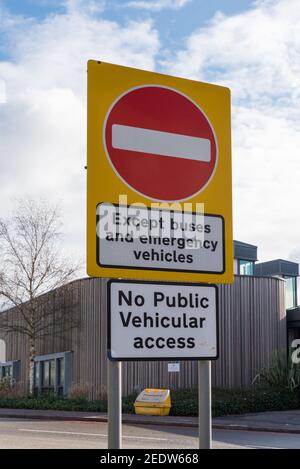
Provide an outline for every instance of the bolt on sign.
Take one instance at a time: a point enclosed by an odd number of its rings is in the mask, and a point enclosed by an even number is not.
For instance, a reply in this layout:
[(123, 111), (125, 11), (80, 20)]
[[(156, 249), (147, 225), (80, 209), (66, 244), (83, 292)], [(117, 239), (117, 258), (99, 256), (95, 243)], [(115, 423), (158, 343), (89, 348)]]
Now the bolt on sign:
[(148, 282), (111, 279), (108, 283), (108, 328), (107, 332), (108, 354), (109, 359), (119, 361), (126, 360), (177, 360), (182, 359), (209, 360), (218, 359), (218, 291), (216, 285), (208, 285), (179, 283)]
[(230, 283), (233, 278), (231, 159), (230, 106), (230, 91), (224, 87), (91, 60), (88, 64), (88, 151), (87, 174), (88, 182), (87, 231), (87, 271), (90, 276), (105, 277), (142, 278), (152, 280), (164, 280)]

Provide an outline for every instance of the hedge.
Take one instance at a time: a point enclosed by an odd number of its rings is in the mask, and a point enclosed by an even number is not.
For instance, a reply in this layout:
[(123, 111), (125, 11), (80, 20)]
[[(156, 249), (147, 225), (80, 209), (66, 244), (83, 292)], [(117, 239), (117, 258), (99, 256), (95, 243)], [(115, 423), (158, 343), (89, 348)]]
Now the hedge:
[[(270, 411), (300, 409), (300, 391), (251, 389), (252, 390), (234, 390), (214, 389), (212, 399), (212, 412), (214, 417), (225, 415), (240, 414), (244, 413)], [(13, 397), (0, 397), (0, 408), (41, 409), (78, 411), (107, 412), (107, 403), (105, 400), (89, 401), (85, 398), (70, 399), (51, 395), (43, 396)], [(197, 416), (198, 412), (198, 404), (197, 389), (190, 390), (179, 390), (171, 392), (171, 398), (172, 402), (171, 415), (180, 416)], [(137, 395), (133, 395), (123, 398), (123, 413), (134, 413), (134, 402)]]

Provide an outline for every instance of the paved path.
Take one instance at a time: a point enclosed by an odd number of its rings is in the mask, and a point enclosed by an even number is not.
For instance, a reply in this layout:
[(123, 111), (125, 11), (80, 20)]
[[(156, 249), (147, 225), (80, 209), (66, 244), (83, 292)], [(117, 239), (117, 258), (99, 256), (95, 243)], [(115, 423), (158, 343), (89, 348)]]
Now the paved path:
[(284, 432), (291, 433), (300, 434), (300, 410), (294, 410), (292, 411), (279, 411), (256, 413), (222, 417), (214, 419), (215, 428), (220, 428), (223, 426), (227, 428), (240, 429), (244, 429), (260, 431)]
[[(216, 429), (222, 429), (262, 431), (268, 431), (286, 433), (284, 432), (300, 434), (300, 410), (293, 411), (267, 412), (221, 417), (213, 419), (213, 427)], [(107, 422), (107, 414), (103, 413), (62, 411), (46, 410), (13, 409), (0, 409), (0, 418), (21, 418), (45, 420), (52, 420), (96, 422)], [(132, 414), (123, 414), (123, 423), (133, 424), (186, 427), (198, 427), (197, 417), (176, 417), (172, 416), (162, 417), (140, 416)]]

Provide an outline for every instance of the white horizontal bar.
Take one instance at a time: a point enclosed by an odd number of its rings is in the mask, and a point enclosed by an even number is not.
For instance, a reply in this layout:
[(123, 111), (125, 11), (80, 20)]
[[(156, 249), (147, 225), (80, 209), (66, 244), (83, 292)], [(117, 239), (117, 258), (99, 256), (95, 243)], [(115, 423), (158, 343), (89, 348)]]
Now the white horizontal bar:
[(188, 159), (205, 162), (210, 162), (211, 158), (211, 147), (209, 139), (195, 137), (172, 133), (134, 127), (116, 124), (112, 125), (112, 146), (117, 149), (148, 153), (157, 155)]
[[(58, 434), (72, 435), (85, 436), (106, 437), (107, 437), (107, 434), (94, 433), (80, 432), (62, 431), (58, 430), (50, 430), (32, 429), (18, 428), (18, 431), (23, 432), (41, 433)], [(161, 440), (168, 441), (168, 439), (164, 438), (140, 436), (131, 436), (123, 435), (122, 434), (123, 438), (130, 439), (154, 440), (163, 441)], [(89, 422), (93, 422), (91, 419)]]

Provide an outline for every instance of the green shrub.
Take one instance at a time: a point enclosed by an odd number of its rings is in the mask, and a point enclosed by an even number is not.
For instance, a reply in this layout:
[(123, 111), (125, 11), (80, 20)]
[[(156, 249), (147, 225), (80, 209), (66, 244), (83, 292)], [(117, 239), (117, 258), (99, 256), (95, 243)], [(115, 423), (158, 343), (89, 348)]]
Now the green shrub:
[[(283, 389), (260, 388), (238, 390), (214, 389), (212, 395), (212, 412), (214, 417), (226, 415), (268, 411), (283, 410), (300, 409), (300, 391), (298, 387), (293, 392), (287, 388)], [(79, 396), (74, 399), (65, 398), (51, 394), (47, 395), (21, 397), (17, 398), (12, 396), (8, 397), (0, 396), (0, 408), (39, 409), (63, 410), (68, 411), (103, 412), (107, 412), (107, 401), (103, 400), (89, 401)], [(181, 390), (171, 391), (171, 398), (172, 404), (171, 411), (171, 415), (180, 416), (198, 416), (198, 392), (196, 388), (189, 390)], [(136, 393), (123, 398), (122, 408), (124, 413), (134, 413), (134, 404), (136, 397)]]
[(274, 352), (270, 366), (262, 369), (254, 379), (254, 383), (258, 383), (259, 385), (273, 389), (287, 389), (293, 391), (300, 387), (300, 366), (293, 363), (290, 356), (288, 359), (284, 350)]
[(213, 410), (213, 415), (217, 417), (217, 416), (237, 414), (256, 412), (300, 409), (300, 399), (298, 394), (289, 390), (276, 390), (264, 389), (251, 390), (233, 390), (229, 392), (228, 391), (223, 394), (221, 390), (217, 390), (213, 395), (213, 402), (212, 406)]
[(138, 394), (137, 393), (133, 393), (133, 394), (127, 396), (122, 399), (122, 412), (130, 414), (135, 413), (134, 404), (135, 401)]
[(9, 377), (4, 377), (0, 379), (0, 396), (6, 396), (12, 393), (13, 386), (14, 384), (13, 380)]
[(186, 416), (194, 416), (198, 414), (198, 389), (180, 389), (175, 391), (171, 392), (171, 403), (172, 405), (170, 415)]
[(185, 401), (179, 402), (174, 402), (172, 405), (170, 415), (179, 416), (197, 416), (198, 414), (198, 402), (196, 399), (192, 400), (193, 399)]
[(24, 395), (22, 384), (23, 383), (16, 383), (15, 380), (10, 377), (7, 376), (0, 379), (0, 398), (12, 397), (16, 398), (21, 397)]

